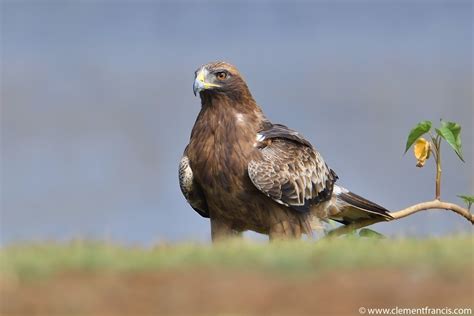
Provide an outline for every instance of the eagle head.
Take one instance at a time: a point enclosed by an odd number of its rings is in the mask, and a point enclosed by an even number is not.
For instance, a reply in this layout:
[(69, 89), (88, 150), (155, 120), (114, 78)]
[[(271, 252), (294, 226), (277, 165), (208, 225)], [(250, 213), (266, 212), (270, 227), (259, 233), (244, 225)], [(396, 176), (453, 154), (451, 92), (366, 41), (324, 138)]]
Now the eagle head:
[(193, 86), (194, 95), (200, 93), (201, 97), (203, 93), (208, 94), (226, 94), (230, 96), (238, 96), (243, 93), (249, 93), (248, 88), (245, 82), (236, 67), (226, 62), (220, 61), (216, 62), (212, 62), (204, 65), (198, 68), (195, 73), (195, 78)]

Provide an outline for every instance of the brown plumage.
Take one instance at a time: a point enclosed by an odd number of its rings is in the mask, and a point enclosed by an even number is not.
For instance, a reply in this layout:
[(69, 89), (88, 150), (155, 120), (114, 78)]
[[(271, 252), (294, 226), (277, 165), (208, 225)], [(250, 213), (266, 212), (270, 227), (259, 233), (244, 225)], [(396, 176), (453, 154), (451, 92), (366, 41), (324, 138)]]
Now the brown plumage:
[(194, 92), (200, 95), (202, 107), (192, 131), (190, 141), (185, 150), (179, 169), (180, 188), (189, 203), (201, 216), (210, 218), (212, 239), (235, 235), (246, 230), (251, 230), (268, 235), (272, 238), (298, 238), (303, 234), (312, 235), (311, 223), (314, 218), (323, 219), (331, 218), (346, 224), (361, 218), (390, 219), (389, 211), (336, 185), (337, 175), (328, 167), (319, 153), (301, 134), (280, 124), (273, 124), (266, 119), (262, 111), (253, 98), (243, 78), (235, 67), (225, 62), (213, 62), (200, 67), (195, 74)]

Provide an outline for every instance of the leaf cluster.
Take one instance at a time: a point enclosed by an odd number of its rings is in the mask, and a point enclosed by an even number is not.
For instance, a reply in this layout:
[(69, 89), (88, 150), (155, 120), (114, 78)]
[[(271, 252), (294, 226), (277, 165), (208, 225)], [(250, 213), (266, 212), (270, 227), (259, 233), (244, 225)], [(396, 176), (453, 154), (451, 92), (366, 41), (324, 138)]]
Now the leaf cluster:
[[(460, 159), (464, 162), (462, 150), (461, 131), (461, 127), (458, 123), (446, 121), (441, 120), (441, 125), (439, 128), (435, 128), (437, 135), (448, 143)], [(408, 150), (415, 142), (419, 138), (430, 131), (432, 127), (432, 121), (425, 120), (417, 124), (410, 132), (408, 136), (406, 144), (405, 154)]]

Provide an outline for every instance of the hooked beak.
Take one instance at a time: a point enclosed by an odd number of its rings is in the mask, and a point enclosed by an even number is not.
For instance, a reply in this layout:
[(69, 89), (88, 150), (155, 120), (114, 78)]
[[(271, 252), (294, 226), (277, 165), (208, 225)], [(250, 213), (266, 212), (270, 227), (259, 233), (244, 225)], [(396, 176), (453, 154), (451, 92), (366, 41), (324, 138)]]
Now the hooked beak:
[(193, 91), (195, 96), (200, 92), (204, 90), (213, 88), (214, 87), (220, 87), (219, 85), (205, 81), (209, 73), (206, 68), (203, 68), (198, 71), (193, 86)]

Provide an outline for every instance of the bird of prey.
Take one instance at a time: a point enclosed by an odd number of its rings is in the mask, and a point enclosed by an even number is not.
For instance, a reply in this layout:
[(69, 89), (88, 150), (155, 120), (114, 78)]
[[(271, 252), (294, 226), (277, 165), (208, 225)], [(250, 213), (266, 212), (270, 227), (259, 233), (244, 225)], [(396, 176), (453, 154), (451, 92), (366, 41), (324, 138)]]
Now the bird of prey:
[(335, 183), (338, 178), (335, 172), (329, 168), (316, 148), (298, 132), (280, 124), (274, 124), (267, 119), (252, 96), (246, 83), (236, 67), (226, 62), (212, 62), (199, 67), (195, 73), (194, 94), (199, 94), (201, 101), (201, 109), (192, 130), (190, 139), (179, 165), (179, 180), (182, 193), (194, 210), (202, 216), (210, 219), (212, 240), (238, 235), (243, 231), (250, 230), (269, 235), (270, 240), (277, 239), (300, 238), (302, 234), (312, 235), (314, 219), (326, 220), (330, 219), (346, 224), (365, 218), (380, 221), (391, 220), (391, 215), (386, 209), (351, 192)]

